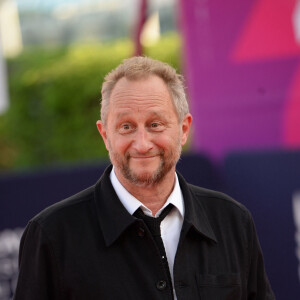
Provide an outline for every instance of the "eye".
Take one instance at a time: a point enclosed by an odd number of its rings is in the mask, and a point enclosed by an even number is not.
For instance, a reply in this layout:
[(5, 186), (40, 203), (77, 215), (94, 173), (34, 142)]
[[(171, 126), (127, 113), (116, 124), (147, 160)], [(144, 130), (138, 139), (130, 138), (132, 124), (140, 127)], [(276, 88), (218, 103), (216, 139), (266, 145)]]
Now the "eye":
[(120, 133), (123, 134), (131, 132), (133, 130), (133, 126), (129, 123), (124, 123), (120, 125), (119, 130)]
[(155, 131), (159, 131), (163, 130), (164, 127), (162, 123), (160, 122), (151, 122), (150, 125), (151, 130)]
[(122, 127), (122, 129), (127, 130), (131, 129), (130, 128), (130, 125), (128, 124), (123, 124)]

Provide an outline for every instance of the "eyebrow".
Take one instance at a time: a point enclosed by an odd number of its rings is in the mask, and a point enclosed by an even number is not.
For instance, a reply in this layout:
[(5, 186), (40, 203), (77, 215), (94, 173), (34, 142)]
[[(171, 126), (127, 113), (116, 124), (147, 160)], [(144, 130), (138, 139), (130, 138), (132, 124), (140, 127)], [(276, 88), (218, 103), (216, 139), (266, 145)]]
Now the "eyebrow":
[[(153, 111), (149, 111), (151, 112), (147, 113), (147, 115), (152, 116), (159, 117), (157, 118), (165, 119), (165, 116), (162, 114), (158, 112)], [(129, 112), (121, 112), (117, 114), (116, 118), (119, 119), (127, 116), (134, 115), (133, 113)]]
[(116, 117), (118, 119), (123, 117), (127, 115), (130, 115), (132, 113), (124, 112), (120, 112), (122, 113), (118, 113)]
[(152, 112), (149, 114), (157, 117), (160, 118), (165, 119), (165, 116), (162, 114), (158, 112)]

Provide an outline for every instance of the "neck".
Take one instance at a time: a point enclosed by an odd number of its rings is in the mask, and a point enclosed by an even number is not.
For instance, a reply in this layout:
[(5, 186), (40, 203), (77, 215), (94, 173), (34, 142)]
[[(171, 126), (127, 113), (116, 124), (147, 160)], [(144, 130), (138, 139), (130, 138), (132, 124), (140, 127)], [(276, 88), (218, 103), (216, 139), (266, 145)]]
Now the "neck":
[(175, 181), (175, 169), (169, 172), (162, 180), (162, 181), (156, 184), (148, 185), (138, 185), (131, 182), (126, 179), (119, 173), (117, 169), (115, 169), (116, 176), (125, 189), (131, 194), (148, 208), (152, 211), (153, 217), (165, 203), (172, 192), (174, 187)]

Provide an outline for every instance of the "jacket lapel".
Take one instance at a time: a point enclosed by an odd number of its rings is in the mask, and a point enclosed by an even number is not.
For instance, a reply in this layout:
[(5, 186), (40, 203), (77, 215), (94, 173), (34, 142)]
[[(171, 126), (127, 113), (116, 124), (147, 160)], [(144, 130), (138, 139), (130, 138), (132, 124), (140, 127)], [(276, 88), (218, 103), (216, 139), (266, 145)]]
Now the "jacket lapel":
[(112, 169), (111, 164), (105, 171), (95, 186), (95, 193), (94, 197), (97, 214), (101, 229), (102, 230), (106, 246), (110, 246), (130, 225), (136, 221), (136, 218), (129, 214), (125, 207), (121, 203), (112, 185), (109, 177)]
[(187, 183), (181, 174), (177, 172), (181, 189), (183, 194), (184, 202), (185, 206), (184, 229), (187, 230), (192, 227), (201, 235), (211, 240), (217, 244), (217, 239), (210, 223), (205, 212), (205, 210), (201, 203), (201, 198), (199, 201), (199, 195), (196, 196), (191, 189), (191, 185), (187, 184)]

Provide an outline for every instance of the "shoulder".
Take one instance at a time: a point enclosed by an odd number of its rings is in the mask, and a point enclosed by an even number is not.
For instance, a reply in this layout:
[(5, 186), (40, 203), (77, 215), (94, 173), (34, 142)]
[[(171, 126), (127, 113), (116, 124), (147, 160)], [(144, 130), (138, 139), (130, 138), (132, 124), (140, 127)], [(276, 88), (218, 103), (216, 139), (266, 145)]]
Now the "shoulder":
[(247, 211), (246, 207), (225, 193), (214, 190), (208, 189), (201, 187), (188, 183), (182, 175), (178, 171), (177, 173), (181, 189), (184, 196), (191, 199), (193, 203), (200, 203), (205, 207), (210, 208), (226, 207), (234, 209), (238, 211), (243, 211), (243, 212)]
[(208, 217), (215, 220), (216, 218), (225, 219), (239, 219), (240, 221), (248, 223), (249, 221), (251, 222), (252, 217), (248, 209), (242, 204), (225, 193), (196, 186), (195, 185), (187, 184), (187, 187), (192, 195), (193, 203), (194, 201), (195, 208), (200, 207), (204, 210)]
[(213, 204), (219, 204), (228, 205), (234, 207), (238, 209), (244, 210), (246, 209), (244, 205), (234, 199), (230, 196), (222, 192), (217, 191), (204, 188), (190, 184), (186, 184), (191, 192), (192, 192), (194, 196), (200, 199), (205, 202), (210, 202)]

